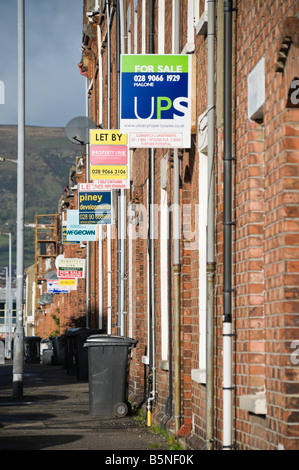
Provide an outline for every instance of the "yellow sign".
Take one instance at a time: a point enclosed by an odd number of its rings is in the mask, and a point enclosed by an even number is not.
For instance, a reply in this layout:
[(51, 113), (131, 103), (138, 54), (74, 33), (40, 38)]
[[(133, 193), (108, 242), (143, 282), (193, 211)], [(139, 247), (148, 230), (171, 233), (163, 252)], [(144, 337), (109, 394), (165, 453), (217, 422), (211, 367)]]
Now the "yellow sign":
[(127, 134), (123, 134), (119, 132), (121, 131), (115, 130), (107, 130), (93, 129), (91, 130), (90, 131), (90, 144), (93, 145), (127, 145)]
[(59, 285), (62, 286), (76, 286), (76, 279), (59, 279)]
[(127, 179), (127, 165), (91, 165), (91, 172), (90, 178), (94, 180), (107, 179)]

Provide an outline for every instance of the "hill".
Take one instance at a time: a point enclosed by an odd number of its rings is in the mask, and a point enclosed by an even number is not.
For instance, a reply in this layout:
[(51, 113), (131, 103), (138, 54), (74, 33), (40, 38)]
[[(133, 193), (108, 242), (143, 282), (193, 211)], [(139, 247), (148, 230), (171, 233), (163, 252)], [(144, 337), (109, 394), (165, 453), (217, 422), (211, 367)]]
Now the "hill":
[[(75, 163), (75, 157), (81, 153), (80, 147), (69, 142), (65, 135), (64, 128), (54, 128), (30, 126), (26, 126), (25, 135), (25, 225), (33, 223), (35, 214), (49, 214), (57, 212), (58, 201), (69, 179), (69, 170)], [(8, 161), (0, 163), (0, 195), (1, 199), (0, 220), (0, 232), (11, 232), (13, 240), (13, 266), (15, 266), (17, 205), (17, 164)], [(17, 159), (17, 126), (0, 125), (0, 157), (8, 159)], [(24, 239), (24, 265), (29, 267), (34, 261), (34, 228), (25, 226)], [(0, 236), (0, 269), (8, 265), (8, 237)]]

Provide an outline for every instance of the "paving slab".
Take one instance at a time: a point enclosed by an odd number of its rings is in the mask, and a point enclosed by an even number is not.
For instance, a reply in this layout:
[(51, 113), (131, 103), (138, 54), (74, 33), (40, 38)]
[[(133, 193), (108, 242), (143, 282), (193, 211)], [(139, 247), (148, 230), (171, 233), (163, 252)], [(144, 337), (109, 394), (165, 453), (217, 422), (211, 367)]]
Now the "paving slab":
[(24, 364), (23, 396), (21, 400), (12, 399), (12, 362), (7, 362), (0, 366), (0, 450), (104, 450), (135, 451), (168, 450), (169, 446), (165, 438), (158, 434), (153, 432), (129, 414), (121, 418), (112, 418), (92, 417), (89, 412), (89, 382), (80, 382), (60, 366), (56, 366), (40, 364)]

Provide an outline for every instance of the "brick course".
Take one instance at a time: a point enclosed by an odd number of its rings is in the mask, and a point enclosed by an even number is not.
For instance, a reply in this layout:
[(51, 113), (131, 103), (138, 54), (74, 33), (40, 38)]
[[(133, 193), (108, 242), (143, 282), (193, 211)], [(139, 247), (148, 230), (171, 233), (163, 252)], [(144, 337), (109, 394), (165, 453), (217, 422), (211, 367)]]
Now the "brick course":
[[(233, 168), (233, 217), (236, 223), (233, 232), (233, 358), (233, 381), (236, 388), (233, 394), (233, 420), (235, 445), (240, 449), (299, 449), (298, 381), (299, 377), (298, 366), (294, 360), (294, 342), (299, 340), (299, 297), (298, 292), (299, 270), (299, 210), (299, 108), (290, 102), (292, 81), (298, 76), (298, 6), (296, 0), (254, 2), (241, 0), (234, 15), (233, 82), (233, 137), (235, 161)], [(191, 149), (181, 152), (180, 167), (181, 184), (180, 193), (182, 217), (181, 224), (182, 236), (180, 246), (181, 280), (181, 426), (191, 431), (186, 440), (192, 447), (201, 447), (205, 441), (206, 419), (206, 389), (204, 384), (192, 379), (192, 372), (199, 369), (201, 332), (199, 296), (199, 253), (206, 247), (198, 247), (198, 204), (201, 199), (199, 153), (199, 135), (193, 134)], [(152, 372), (145, 359), (148, 355), (148, 245), (145, 212), (143, 223), (130, 227), (136, 236), (132, 243), (132, 286), (129, 285), (129, 239), (126, 240), (126, 318), (125, 333), (129, 332), (129, 311), (132, 316), (132, 336), (139, 341), (133, 352), (130, 367), (129, 394), (134, 404), (147, 403)], [(215, 381), (215, 448), (221, 448), (223, 428), (222, 376), (223, 214), (223, 153), (222, 72), (218, 66), (215, 81), (216, 106), (215, 151), (215, 251), (216, 265), (215, 288)], [(173, 322), (169, 339), (168, 366), (162, 365), (161, 310), (160, 228), (161, 218), (159, 214), (157, 221), (157, 237), (154, 242), (155, 268), (154, 303), (156, 354), (156, 394), (154, 403), (157, 419), (173, 427), (169, 413), (173, 408), (174, 369), (170, 354), (173, 350)], [(127, 203), (140, 204), (148, 211), (148, 165), (149, 153), (147, 149), (132, 149), (131, 188), (126, 194)], [(47, 323), (52, 313), (60, 311), (61, 329), (72, 314), (85, 312), (85, 283), (80, 280), (77, 292), (56, 297), (41, 321), (40, 333), (49, 332), (53, 326)], [(207, 110), (207, 36), (194, 34), (194, 52), (196, 76), (196, 121)], [(248, 75), (264, 56), (265, 62), (265, 97), (262, 122), (248, 118)], [(89, 80), (94, 80), (90, 96), (90, 115), (99, 125), (96, 24), (90, 24), (91, 34), (87, 37), (83, 57), (88, 59), (87, 71)], [(169, 205), (173, 200), (172, 150), (155, 149), (155, 204), (160, 205), (161, 180), (160, 170), (161, 160), (166, 155), (168, 163), (167, 196)], [(98, 241), (91, 244), (91, 310), (92, 326), (97, 327), (99, 308)], [(114, 16), (111, 28), (111, 128), (117, 128), (117, 114), (116, 25)], [(112, 333), (117, 335), (117, 227), (112, 227)], [(103, 242), (103, 295), (104, 329), (107, 325), (108, 296), (107, 238)], [(103, 124), (108, 128), (107, 63), (107, 47), (103, 43)], [(240, 398), (244, 397), (265, 397), (266, 414), (240, 408)], [(172, 0), (165, 0), (165, 53), (171, 53)], [(183, 50), (187, 36), (187, 2), (181, 0), (180, 45)], [(217, 46), (223, 44), (221, 10), (223, 3), (219, 1), (216, 25)], [(155, 54), (158, 47), (158, 2), (154, 2), (154, 32)], [(134, 2), (128, 0), (125, 6), (131, 5), (131, 39), (134, 43)], [(277, 65), (287, 37), (291, 37), (283, 65)], [(78, 256), (78, 248), (71, 245), (64, 247), (65, 256)], [(141, 37), (142, 2), (138, 1), (138, 33)], [(172, 282), (168, 305), (172, 308), (168, 320), (173, 321), (173, 286)], [(101, 19), (102, 41), (106, 36), (106, 19)], [(172, 281), (173, 244), (169, 244)], [(216, 50), (216, 62), (222, 60), (220, 46)], [(146, 48), (148, 52), (148, 19), (147, 15)], [(132, 293), (132, 305), (129, 305), (129, 286)], [(140, 40), (137, 45), (138, 53), (142, 53)], [(191, 218), (187, 217), (186, 207), (191, 211)], [(150, 2), (146, 2), (148, 15)]]

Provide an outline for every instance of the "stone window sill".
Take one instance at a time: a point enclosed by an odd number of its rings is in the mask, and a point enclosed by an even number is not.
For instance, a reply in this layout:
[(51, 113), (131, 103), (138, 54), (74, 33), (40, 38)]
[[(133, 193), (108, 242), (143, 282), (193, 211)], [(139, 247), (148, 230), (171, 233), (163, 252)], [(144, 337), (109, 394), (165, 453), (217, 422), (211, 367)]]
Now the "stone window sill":
[(169, 361), (167, 360), (162, 360), (160, 361), (159, 362), (159, 368), (162, 370), (169, 371)]
[(206, 384), (206, 370), (204, 369), (192, 369), (191, 372), (191, 376), (192, 380), (198, 383), (202, 384)]
[(251, 395), (243, 395), (239, 397), (240, 409), (253, 413), (257, 415), (265, 415), (267, 414), (267, 410), (266, 399), (265, 393), (259, 393), (261, 394)]

